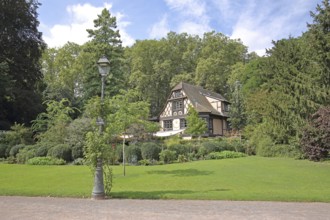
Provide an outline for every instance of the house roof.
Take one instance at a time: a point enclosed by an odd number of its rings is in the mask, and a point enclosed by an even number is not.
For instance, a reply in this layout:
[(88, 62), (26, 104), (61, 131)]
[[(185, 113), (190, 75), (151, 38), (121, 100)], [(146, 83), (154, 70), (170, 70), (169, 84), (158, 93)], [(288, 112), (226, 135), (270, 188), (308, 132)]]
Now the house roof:
[(179, 84), (175, 86), (172, 90), (172, 92), (178, 90), (183, 90), (188, 98), (191, 102), (194, 107), (198, 112), (203, 113), (201, 112), (215, 114), (215, 115), (228, 116), (225, 114), (221, 114), (220, 112), (213, 108), (209, 101), (206, 98), (206, 96), (212, 98), (229, 103), (223, 96), (219, 94), (202, 88), (202, 87), (189, 84), (188, 83), (180, 82)]

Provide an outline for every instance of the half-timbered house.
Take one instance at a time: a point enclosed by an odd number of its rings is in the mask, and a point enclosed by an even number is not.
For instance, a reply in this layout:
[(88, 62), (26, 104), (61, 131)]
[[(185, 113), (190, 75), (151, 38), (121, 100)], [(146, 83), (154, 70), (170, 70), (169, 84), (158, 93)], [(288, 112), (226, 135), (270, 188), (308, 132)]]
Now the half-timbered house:
[(203, 87), (196, 86), (181, 82), (173, 88), (165, 105), (159, 117), (159, 122), (161, 127), (161, 131), (157, 132), (156, 136), (170, 136), (179, 133), (183, 133), (187, 125), (186, 118), (188, 111), (188, 106), (190, 105), (194, 107), (199, 114), (199, 116), (207, 122), (208, 132), (204, 135), (213, 136), (222, 136), (228, 131), (228, 125), (227, 121), (228, 117), (229, 103), (222, 95), (202, 88)]

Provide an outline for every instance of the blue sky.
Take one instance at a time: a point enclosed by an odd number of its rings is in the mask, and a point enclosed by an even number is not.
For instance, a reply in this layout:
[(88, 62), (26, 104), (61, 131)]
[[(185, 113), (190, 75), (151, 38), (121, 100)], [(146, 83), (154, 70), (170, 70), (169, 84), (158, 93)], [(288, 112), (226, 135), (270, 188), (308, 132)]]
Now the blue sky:
[(93, 21), (101, 12), (103, 8), (109, 9), (112, 15), (116, 17), (118, 26), (124, 46), (132, 46), (136, 40), (151, 39), (159, 39), (166, 36), (169, 31), (180, 33), (185, 32), (189, 34), (202, 36), (204, 32), (213, 31), (220, 32), (234, 39), (241, 39), (248, 48), (250, 52), (255, 51), (262, 56), (266, 48), (270, 48), (272, 40), (279, 40), (290, 36), (297, 37), (307, 30), (306, 24), (312, 22), (309, 11), (315, 11), (316, 5), (321, 3), (321, 0), (111, 0), (107, 1), (99, 0), (38, 0), (42, 4), (38, 9), (40, 25), (39, 30), (43, 32), (44, 41), (51, 47), (61, 47), (68, 41), (82, 44), (88, 40), (86, 29), (93, 28)]

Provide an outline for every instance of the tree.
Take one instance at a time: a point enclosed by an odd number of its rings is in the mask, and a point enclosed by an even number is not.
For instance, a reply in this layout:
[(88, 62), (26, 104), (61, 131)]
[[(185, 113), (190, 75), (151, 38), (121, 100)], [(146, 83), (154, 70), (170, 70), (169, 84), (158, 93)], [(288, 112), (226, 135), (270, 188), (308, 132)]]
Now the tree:
[(202, 42), (202, 47), (198, 61), (196, 69), (195, 82), (205, 88), (219, 93), (224, 95), (227, 91), (226, 88), (226, 84), (231, 70), (231, 66), (238, 62), (243, 62), (247, 51), (246, 45), (245, 47), (240, 40), (234, 40), (230, 39), (222, 33), (218, 33), (212, 32), (205, 33)]
[(267, 109), (264, 108), (264, 115), (268, 118), (269, 128), (272, 128), (271, 134), (273, 139), (276, 143), (288, 144), (291, 138), (297, 139), (301, 129), (306, 123), (309, 116), (319, 108), (326, 95), (321, 85), (317, 83), (317, 79), (314, 74), (315, 63), (307, 57), (308, 51), (303, 38), (294, 39), (294, 37), (273, 42), (275, 47), (267, 51), (268, 57), (262, 68), (264, 72), (263, 77), (267, 79), (261, 88), (267, 95), (265, 96)]
[(71, 115), (74, 114), (77, 109), (71, 107), (71, 103), (66, 99), (62, 99), (61, 101), (52, 100), (46, 102), (47, 107), (45, 112), (40, 113), (36, 119), (33, 122), (32, 128), (35, 133), (37, 133), (39, 142), (48, 143), (54, 146), (58, 144), (64, 144), (66, 140), (67, 132), (67, 127), (72, 121)]
[(80, 96), (77, 92), (81, 83), (81, 71), (76, 71), (77, 59), (80, 53), (81, 47), (77, 44), (69, 42), (62, 47), (58, 48), (52, 48), (46, 49), (43, 54), (42, 61), (42, 69), (44, 77), (44, 83), (47, 85), (43, 93), (44, 97), (44, 100), (55, 100), (59, 101), (64, 98), (68, 99), (71, 103), (75, 104), (78, 100)]
[(109, 59), (111, 66), (110, 74), (105, 78), (106, 88), (105, 92), (107, 96), (113, 96), (118, 94), (119, 90), (123, 88), (124, 82), (124, 52), (121, 43), (119, 30), (117, 30), (116, 17), (112, 17), (110, 13), (107, 9), (103, 9), (100, 15), (94, 21), (94, 25), (95, 29), (87, 29), (87, 31), (91, 40), (83, 45), (81, 54), (77, 59), (76, 72), (83, 72), (80, 93), (82, 94), (84, 102), (95, 95), (99, 95), (100, 91), (99, 87), (100, 85), (97, 71), (96, 62), (100, 57), (105, 56)]
[(130, 90), (127, 92), (123, 91), (119, 94), (111, 99), (110, 103), (113, 113), (108, 115), (109, 126), (107, 130), (112, 136), (115, 130), (117, 134), (122, 136), (123, 140), (123, 156), (124, 176), (126, 175), (125, 166), (125, 142), (126, 136), (131, 135), (136, 135), (127, 131), (134, 126), (141, 125), (141, 127), (146, 127), (146, 128), (150, 127), (151, 122), (147, 121), (149, 114), (149, 103), (142, 101), (137, 101), (137, 94), (134, 90)]
[(329, 154), (330, 150), (330, 106), (326, 107), (321, 107), (317, 112), (313, 114), (310, 121), (308, 125), (304, 128), (302, 137), (300, 141), (301, 146), (302, 150), (309, 159), (315, 161), (319, 161), (326, 158)]
[(311, 53), (309, 57), (318, 65), (314, 69), (314, 70), (318, 79), (318, 83), (323, 86), (324, 86), (327, 92), (327, 98), (325, 101), (325, 105), (329, 105), (330, 101), (330, 40), (330, 25), (329, 21), (330, 17), (330, 7), (329, 0), (323, 0), (321, 4), (317, 4), (316, 11), (310, 13), (313, 19), (313, 23), (307, 25), (309, 30), (306, 34), (308, 42), (307, 46), (311, 49), (310, 51)]
[(198, 112), (195, 110), (193, 106), (189, 105), (188, 110), (188, 114), (186, 118), (187, 122), (187, 127), (185, 131), (186, 134), (195, 135), (199, 137), (207, 132), (207, 125), (206, 121), (199, 117)]
[(39, 3), (34, 0), (24, 1), (26, 0), (2, 0), (0, 3), (0, 24), (1, 28), (0, 33), (0, 74), (3, 87), (0, 90), (0, 101), (2, 108), (0, 117), (0, 129), (8, 129), (4, 124), (12, 124), (15, 122), (29, 124), (32, 119), (42, 110), (41, 99), (38, 89), (38, 85), (42, 78), (39, 60), (45, 45), (42, 39), (42, 34), (37, 30), (39, 23), (37, 16), (37, 10)]
[(245, 111), (245, 107), (244, 100), (242, 96), (241, 87), (242, 86), (239, 81), (236, 81), (232, 87), (234, 87), (232, 92), (231, 95), (231, 102), (228, 121), (230, 122), (230, 127), (236, 131), (237, 131), (239, 136), (241, 137), (241, 131), (246, 124), (246, 120), (247, 120)]

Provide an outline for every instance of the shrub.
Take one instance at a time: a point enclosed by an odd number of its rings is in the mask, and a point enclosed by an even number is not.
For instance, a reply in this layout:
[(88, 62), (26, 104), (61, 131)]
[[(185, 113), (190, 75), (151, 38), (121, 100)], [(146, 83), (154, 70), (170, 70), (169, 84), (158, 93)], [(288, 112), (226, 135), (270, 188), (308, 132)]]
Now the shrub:
[(78, 158), (74, 160), (72, 164), (75, 165), (85, 165), (85, 160), (82, 158)]
[(326, 106), (328, 107), (323, 107), (318, 110), (315, 114), (313, 114), (310, 122), (308, 127), (303, 128), (303, 134), (300, 141), (301, 147), (302, 150), (309, 159), (315, 161), (319, 161), (323, 159), (327, 158), (330, 150), (330, 106)]
[(65, 160), (57, 158), (49, 157), (36, 157), (29, 159), (27, 162), (27, 164), (32, 165), (64, 165), (66, 164)]
[(27, 146), (19, 151), (20, 152), (16, 155), (17, 163), (25, 164), (23, 163), (25, 163), (30, 159), (37, 156), (36, 153), (36, 145), (30, 145), (28, 146)]
[(7, 144), (0, 143), (0, 158), (5, 158), (6, 157), (7, 145)]
[(164, 150), (160, 152), (159, 155), (160, 160), (164, 162), (165, 163), (171, 163), (176, 160), (176, 152), (174, 151), (168, 150)]
[(173, 144), (175, 145), (168, 146), (167, 149), (173, 151), (177, 152), (176, 153), (176, 156), (181, 155), (188, 155), (189, 151), (190, 153), (190, 149), (189, 145), (185, 144)]
[(272, 146), (273, 148), (274, 144), (270, 136), (265, 135), (261, 135), (259, 140), (256, 144), (256, 154), (260, 156), (268, 157), (272, 157), (274, 155), (272, 151)]
[(213, 152), (218, 152), (224, 150), (221, 147), (220, 143), (215, 141), (206, 141), (202, 143), (202, 147), (204, 147), (204, 148), (208, 153)]
[(71, 155), (73, 160), (81, 158), (84, 156), (83, 147), (84, 146), (78, 145), (74, 145), (73, 147), (72, 145), (71, 151)]
[(244, 157), (247, 155), (245, 154), (240, 152), (228, 151), (224, 151), (220, 152), (211, 152), (211, 153), (207, 155), (207, 159), (219, 159), (236, 158)]
[(17, 145), (16, 145), (11, 148), (9, 154), (9, 156), (16, 157), (16, 156), (20, 150), (21, 149), (25, 148), (25, 145), (21, 144)]
[(203, 146), (199, 148), (197, 153), (197, 157), (200, 159), (202, 159), (206, 156), (204, 155), (207, 155), (207, 151), (205, 147)]
[(126, 160), (127, 162), (132, 164), (136, 164), (142, 159), (141, 150), (138, 146), (134, 145), (131, 145), (126, 148)]
[(187, 162), (188, 161), (185, 155), (180, 154), (179, 156), (178, 154), (178, 162), (183, 163), (183, 162)]
[(53, 157), (65, 160), (67, 162), (72, 160), (71, 154), (71, 150), (69, 146), (66, 144), (60, 144), (48, 150), (47, 156)]
[(151, 142), (147, 142), (142, 144), (141, 149), (142, 158), (144, 159), (155, 160), (159, 160), (159, 153), (161, 152), (161, 148), (158, 144)]
[(46, 145), (42, 145), (38, 144), (37, 146), (36, 144), (36, 150), (35, 150), (37, 158), (38, 157), (43, 157), (47, 155), (48, 151), (50, 148), (47, 146)]
[(141, 165), (147, 166), (152, 164), (153, 163), (149, 160), (147, 159), (143, 159), (138, 162), (140, 166)]

